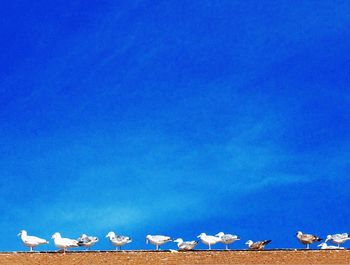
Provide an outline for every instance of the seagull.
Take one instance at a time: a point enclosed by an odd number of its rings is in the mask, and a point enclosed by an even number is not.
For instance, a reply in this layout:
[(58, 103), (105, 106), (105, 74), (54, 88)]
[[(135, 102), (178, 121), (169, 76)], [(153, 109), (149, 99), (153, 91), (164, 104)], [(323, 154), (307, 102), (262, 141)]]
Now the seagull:
[(154, 245), (156, 245), (156, 250), (159, 250), (159, 246), (160, 246), (168, 242), (172, 241), (171, 237), (167, 236), (159, 235), (147, 235), (146, 238), (146, 242), (147, 244), (150, 243)]
[(296, 235), (301, 244), (307, 245), (307, 249), (309, 249), (309, 245), (317, 241), (322, 241), (322, 239), (314, 235), (310, 234), (304, 234), (300, 231), (298, 231)]
[(328, 243), (322, 243), (317, 246), (322, 247), (319, 249), (329, 249), (327, 250), (332, 249), (344, 249), (344, 247), (335, 246), (329, 245), (326, 244)]
[(350, 235), (346, 233), (341, 233), (343, 234), (338, 234), (328, 235), (325, 241), (326, 242), (330, 240), (333, 243), (338, 245), (339, 248), (340, 246), (340, 245), (344, 243), (348, 240), (350, 240)]
[(266, 240), (254, 242), (251, 240), (249, 240), (244, 244), (248, 245), (249, 249), (254, 250), (263, 250), (265, 246), (271, 242), (273, 240)]
[(215, 235), (215, 236), (220, 238), (220, 242), (226, 245), (226, 250), (229, 250), (229, 245), (235, 242), (236, 241), (240, 240), (240, 238), (236, 235), (228, 234), (222, 233), (224, 232), (219, 232), (219, 233)]
[(222, 240), (218, 237), (209, 235), (206, 235), (206, 233), (201, 233), (201, 234), (197, 236), (199, 239), (200, 237), (200, 239), (203, 244), (208, 245), (208, 249), (211, 250), (211, 245), (213, 245), (221, 241)]
[(117, 235), (113, 232), (109, 232), (106, 236), (107, 239), (108, 237), (112, 245), (116, 246), (116, 250), (118, 250), (118, 246), (120, 251), (124, 245), (132, 242), (132, 240), (131, 238), (127, 236)]
[(54, 239), (55, 246), (58, 248), (63, 250), (63, 254), (64, 253), (70, 248), (75, 247), (79, 247), (78, 241), (73, 239), (63, 238), (62, 238), (60, 233), (57, 232), (52, 235), (52, 239)]
[(181, 250), (186, 251), (190, 250), (193, 250), (196, 246), (198, 243), (198, 241), (183, 241), (182, 237), (177, 239), (172, 242), (178, 243), (177, 245), (180, 251)]
[(34, 247), (36, 247), (43, 244), (47, 244), (49, 243), (47, 240), (39, 238), (39, 237), (32, 236), (28, 236), (26, 230), (21, 230), (18, 236), (21, 236), (21, 239), (24, 245), (30, 248), (31, 253), (32, 252)]
[(83, 234), (77, 239), (79, 247), (80, 246), (82, 246), (86, 247), (86, 250), (90, 249), (90, 248), (98, 242), (98, 238), (97, 237), (89, 236), (85, 235), (87, 234)]

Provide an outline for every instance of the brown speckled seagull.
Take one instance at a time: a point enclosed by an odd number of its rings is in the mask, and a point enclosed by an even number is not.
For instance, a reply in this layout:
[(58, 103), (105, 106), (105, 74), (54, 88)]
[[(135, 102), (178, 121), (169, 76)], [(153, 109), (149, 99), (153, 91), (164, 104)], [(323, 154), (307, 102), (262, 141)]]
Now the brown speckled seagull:
[(271, 242), (273, 240), (266, 240), (254, 242), (251, 240), (249, 240), (244, 244), (248, 245), (249, 249), (254, 250), (263, 250), (265, 246)]
[(300, 231), (298, 231), (296, 235), (300, 243), (306, 245), (307, 247), (305, 248), (309, 249), (309, 245), (315, 242), (323, 241), (322, 240), (322, 239), (315, 235), (309, 234), (304, 234)]

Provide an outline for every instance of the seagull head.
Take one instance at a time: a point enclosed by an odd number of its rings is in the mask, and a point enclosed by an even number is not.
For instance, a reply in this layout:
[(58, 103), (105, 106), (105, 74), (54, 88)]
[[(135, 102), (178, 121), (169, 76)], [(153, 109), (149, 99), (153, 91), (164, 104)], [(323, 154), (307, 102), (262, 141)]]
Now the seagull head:
[(181, 238), (178, 238), (172, 242), (178, 243), (182, 243), (183, 241), (183, 239)]
[(115, 237), (116, 236), (114, 232), (113, 231), (109, 232), (106, 236), (106, 238), (110, 238), (110, 239)]
[(202, 236), (206, 236), (206, 233), (201, 233), (201, 234), (197, 236), (197, 238), (201, 238)]
[(245, 244), (249, 246), (253, 244), (253, 241), (252, 240), (248, 240)]
[(326, 242), (332, 239), (332, 236), (331, 235), (327, 235), (325, 242)]
[(51, 238), (53, 239), (60, 238), (61, 238), (61, 236), (59, 232), (57, 232), (53, 234)]
[(301, 231), (297, 231), (296, 235), (299, 236), (297, 235), (302, 235), (303, 233)]
[(25, 235), (23, 236), (27, 235), (27, 231), (25, 230), (21, 230), (19, 234), (16, 236), (18, 236)]
[(224, 232), (220, 232), (218, 233), (214, 236), (221, 237), (225, 235)]
[(146, 238), (146, 244), (150, 243), (149, 242), (149, 240), (152, 236), (151, 235), (147, 235)]

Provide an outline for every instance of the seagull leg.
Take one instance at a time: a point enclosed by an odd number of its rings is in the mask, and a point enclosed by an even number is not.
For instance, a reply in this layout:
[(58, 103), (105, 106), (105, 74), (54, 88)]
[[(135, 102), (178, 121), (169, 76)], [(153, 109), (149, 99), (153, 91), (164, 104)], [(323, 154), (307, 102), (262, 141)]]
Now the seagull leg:
[(156, 250), (158, 251), (159, 250), (159, 246), (157, 244), (156, 246)]
[(228, 243), (226, 246), (226, 250), (229, 250)]
[(30, 252), (34, 251), (33, 250), (33, 247), (30, 247)]
[(211, 245), (210, 243), (208, 249), (211, 250)]
[(307, 249), (309, 249), (309, 244), (307, 244)]

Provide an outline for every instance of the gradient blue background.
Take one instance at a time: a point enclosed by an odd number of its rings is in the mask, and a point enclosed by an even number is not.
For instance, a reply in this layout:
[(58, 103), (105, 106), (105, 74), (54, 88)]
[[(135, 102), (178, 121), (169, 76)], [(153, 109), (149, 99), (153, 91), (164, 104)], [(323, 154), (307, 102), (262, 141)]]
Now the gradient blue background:
[[(214, 233), (221, 231), (239, 234), (243, 239), (233, 247), (242, 249), (246, 240), (272, 239), (271, 247), (299, 247), (294, 235), (297, 230), (325, 236), (329, 233), (350, 232), (350, 195), (349, 191), (350, 149), (350, 1), (344, 1), (65, 1), (14, 1), (2, 1), (0, 31), (0, 160), (1, 166), (0, 193), (0, 250), (25, 250), (16, 234), (22, 229), (48, 239), (57, 230), (67, 237), (77, 238), (83, 232), (101, 237), (96, 249), (113, 249), (104, 237), (110, 230), (133, 237), (134, 241), (128, 248), (147, 248), (144, 237), (148, 234), (163, 234), (191, 239), (201, 232)], [(54, 249), (51, 239), (51, 244), (41, 250)], [(173, 243), (164, 248), (176, 248)]]

